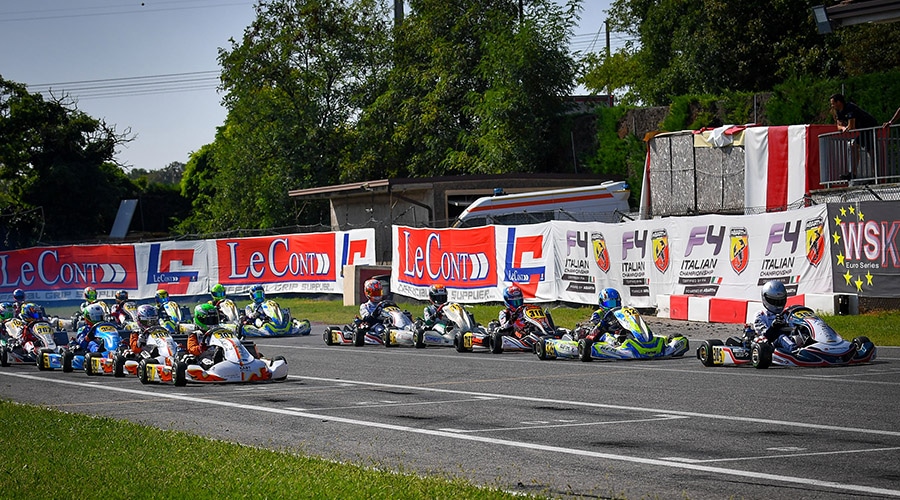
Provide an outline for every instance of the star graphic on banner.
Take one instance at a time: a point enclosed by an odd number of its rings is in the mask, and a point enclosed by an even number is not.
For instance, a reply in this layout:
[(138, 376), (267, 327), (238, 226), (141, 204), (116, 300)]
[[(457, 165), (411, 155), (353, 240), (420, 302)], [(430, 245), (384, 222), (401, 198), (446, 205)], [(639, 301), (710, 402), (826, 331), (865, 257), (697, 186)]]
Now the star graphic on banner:
[(860, 278), (856, 278), (858, 279), (854, 282), (856, 286), (857, 291), (861, 293), (862, 289), (863, 282)]
[(873, 278), (874, 276), (868, 270), (866, 276), (867, 286), (872, 286), (873, 284)]
[(839, 244), (841, 238), (839, 233), (836, 231), (835, 231), (832, 236), (834, 244)]
[(865, 219), (865, 217), (861, 210), (857, 212), (858, 220), (860, 221), (864, 221)]
[(856, 209), (852, 206), (849, 206), (848, 209), (850, 214), (854, 214), (855, 210)]
[(837, 257), (837, 264), (840, 265), (845, 265), (845, 257), (842, 253), (838, 253), (836, 257)]
[(843, 274), (844, 279), (845, 277), (846, 285), (850, 285), (852, 277), (852, 276), (849, 272), (849, 270), (848, 269), (844, 275)]
[(836, 226), (840, 225), (842, 221), (840, 217), (839, 216), (835, 216), (834, 221)]
[(847, 213), (845, 208), (841, 207), (840, 210), (841, 216), (846, 216), (846, 212)]

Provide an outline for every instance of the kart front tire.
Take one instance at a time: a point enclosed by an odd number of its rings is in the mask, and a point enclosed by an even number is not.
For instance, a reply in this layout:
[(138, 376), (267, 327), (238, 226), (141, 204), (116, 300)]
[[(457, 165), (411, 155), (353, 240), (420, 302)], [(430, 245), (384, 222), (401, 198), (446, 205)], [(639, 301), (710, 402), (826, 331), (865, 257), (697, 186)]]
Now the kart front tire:
[(852, 342), (856, 345), (857, 349), (857, 350), (861, 350), (865, 344), (870, 343), (870, 339), (866, 336), (860, 336), (855, 338), (854, 338)]
[(328, 327), (330, 328), (326, 328), (323, 334), (323, 339), (326, 345), (330, 346), (334, 345), (333, 339), (333, 335), (332, 333), (335, 327)]
[(180, 361), (175, 363), (173, 369), (174, 385), (178, 387), (182, 387), (186, 386), (187, 379), (186, 374), (187, 363)]
[(92, 376), (95, 375), (93, 368), (92, 358), (95, 357), (95, 353), (89, 352), (84, 355), (83, 369), (88, 376)]
[(149, 384), (148, 368), (147, 367), (148, 363), (148, 359), (141, 359), (138, 364), (137, 374), (139, 381), (143, 384)]
[(589, 362), (593, 359), (591, 355), (592, 347), (593, 342), (585, 338), (579, 340), (577, 345), (578, 349), (579, 359), (584, 362)]
[(365, 345), (365, 337), (366, 335), (364, 331), (358, 329), (353, 333), (354, 342), (354, 346), (361, 347)]
[(113, 371), (114, 377), (118, 377), (120, 378), (125, 376), (124, 365), (125, 367), (125, 357), (121, 354), (115, 354), (113, 358), (113, 363), (114, 369)]
[(548, 358), (546, 352), (546, 339), (540, 337), (534, 345), (534, 352), (538, 358), (538, 359), (543, 360), (547, 360)]
[(457, 331), (454, 336), (454, 346), (457, 352), (462, 353), (468, 351), (465, 346), (464, 337), (465, 333), (461, 331)]
[(704, 366), (710, 367), (714, 366), (713, 358), (712, 354), (714, 349), (713, 346), (722, 345), (721, 341), (717, 339), (709, 339), (711, 340), (706, 340), (697, 348), (697, 356), (698, 358)]
[(425, 348), (426, 346), (424, 339), (424, 331), (418, 329), (414, 334), (414, 346), (417, 348)]
[(65, 350), (62, 355), (62, 371), (66, 373), (71, 373), (73, 370), (73, 365), (72, 367), (74, 355), (71, 351)]
[(9, 357), (9, 352), (7, 346), (2, 346), (0, 349), (0, 366), (5, 367), (10, 366)]
[(756, 343), (751, 347), (751, 360), (754, 367), (758, 369), (764, 369), (769, 367), (772, 362), (772, 356), (774, 349), (770, 343), (766, 342)]
[(492, 354), (501, 354), (503, 351), (503, 335), (498, 331), (494, 331), (491, 335), (491, 348), (490, 350)]

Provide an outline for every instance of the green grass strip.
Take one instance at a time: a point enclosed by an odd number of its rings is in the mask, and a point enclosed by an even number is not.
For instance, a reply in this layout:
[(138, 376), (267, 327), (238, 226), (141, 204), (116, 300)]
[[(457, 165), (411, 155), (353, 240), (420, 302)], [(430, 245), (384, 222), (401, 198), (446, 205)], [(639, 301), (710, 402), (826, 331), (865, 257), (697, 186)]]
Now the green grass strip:
[(241, 445), (143, 426), (126, 421), (75, 414), (0, 400), (0, 420), (5, 426), (0, 435), (0, 498), (98, 498), (249, 498), (436, 499), (509, 499), (522, 497), (495, 489), (481, 488), (457, 479), (452, 480), (381, 471), (365, 467)]

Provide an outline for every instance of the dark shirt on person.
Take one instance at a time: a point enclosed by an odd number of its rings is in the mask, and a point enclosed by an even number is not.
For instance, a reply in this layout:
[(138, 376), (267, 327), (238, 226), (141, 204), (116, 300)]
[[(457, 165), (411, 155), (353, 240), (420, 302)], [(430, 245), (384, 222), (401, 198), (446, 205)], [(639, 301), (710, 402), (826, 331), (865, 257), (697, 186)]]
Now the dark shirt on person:
[(851, 119), (855, 119), (855, 129), (861, 129), (875, 127), (879, 126), (879, 124), (873, 116), (853, 103), (845, 103), (843, 109), (839, 111), (836, 111), (836, 118), (840, 121), (846, 123)]

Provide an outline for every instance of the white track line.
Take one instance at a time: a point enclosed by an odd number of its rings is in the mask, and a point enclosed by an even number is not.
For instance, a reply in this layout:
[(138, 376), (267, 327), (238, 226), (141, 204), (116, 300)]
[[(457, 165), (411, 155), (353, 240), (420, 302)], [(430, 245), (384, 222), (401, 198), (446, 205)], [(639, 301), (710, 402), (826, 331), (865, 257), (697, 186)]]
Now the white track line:
[[(155, 392), (151, 394), (161, 399), (179, 400), (208, 405), (212, 405), (312, 419), (319, 421), (325, 420), (351, 425), (368, 427), (400, 432), (417, 434), (502, 446), (633, 463), (677, 469), (683, 469), (732, 476), (744, 477), (756, 481), (764, 480), (849, 491), (887, 496), (900, 497), (900, 490), (889, 489), (819, 480), (806, 477), (797, 477), (736, 469), (732, 469), (660, 459), (646, 458), (583, 450), (464, 434), (385, 423), (360, 420), (305, 412), (196, 397)], [(4, 375), (45, 382), (82, 387), (89, 387), (93, 390), (100, 389), (148, 397), (148, 391), (73, 381), (47, 378), (38, 376), (0, 372), (0, 375)], [(687, 414), (684, 412), (669, 412), (654, 410), (659, 413)], [(363, 385), (386, 385), (366, 382), (356, 382)], [(304, 379), (334, 381), (331, 379), (316, 379), (309, 376)], [(513, 397), (517, 399), (537, 399), (535, 398)], [(839, 429), (831, 426), (824, 426), (830, 429)], [(453, 391), (461, 393), (466, 391)]]

